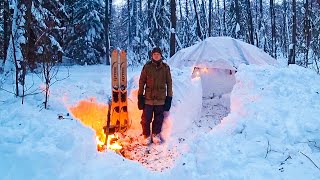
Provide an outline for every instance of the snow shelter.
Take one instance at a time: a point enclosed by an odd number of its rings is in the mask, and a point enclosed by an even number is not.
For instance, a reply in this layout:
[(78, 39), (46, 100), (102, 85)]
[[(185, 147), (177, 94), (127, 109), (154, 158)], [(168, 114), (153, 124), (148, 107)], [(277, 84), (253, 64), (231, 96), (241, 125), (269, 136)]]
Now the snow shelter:
[(202, 85), (203, 97), (212, 97), (230, 93), (235, 83), (235, 77), (234, 75), (240, 64), (244, 64), (248, 65), (252, 64), (259, 65), (276, 65), (278, 64), (276, 60), (262, 50), (253, 45), (244, 42), (230, 37), (210, 37), (192, 46), (179, 50), (168, 62), (172, 68), (190, 67), (191, 71), (191, 77), (195, 77), (197, 76), (201, 78)]

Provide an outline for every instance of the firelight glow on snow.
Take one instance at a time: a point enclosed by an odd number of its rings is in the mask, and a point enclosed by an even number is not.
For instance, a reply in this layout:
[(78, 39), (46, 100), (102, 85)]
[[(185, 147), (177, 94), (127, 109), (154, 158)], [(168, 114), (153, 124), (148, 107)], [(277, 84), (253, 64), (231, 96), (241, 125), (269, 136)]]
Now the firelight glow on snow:
[[(193, 66), (176, 68), (174, 64), (186, 64), (187, 62), (177, 56), (170, 60), (174, 94), (171, 112), (166, 114), (163, 130), (164, 143), (160, 145), (152, 145), (143, 151), (131, 150), (135, 153), (128, 158), (113, 151), (97, 152), (96, 134), (92, 120), (95, 114), (105, 116), (106, 112), (99, 107), (105, 107), (111, 94), (110, 83), (110, 67), (105, 65), (60, 67), (58, 79), (70, 74), (67, 80), (57, 82), (51, 87), (49, 109), (42, 109), (43, 95), (26, 96), (22, 106), (21, 99), (9, 94), (5, 91), (0, 91), (0, 179), (151, 179), (155, 180), (174, 179), (181, 180), (238, 179), (320, 179), (320, 140), (319, 136), (320, 128), (319, 118), (320, 110), (320, 78), (314, 71), (295, 65), (281, 67), (281, 63), (272, 65), (258, 63), (261, 51), (246, 44), (229, 45), (228, 55), (233, 58), (219, 62), (221, 68), (209, 67), (200, 67), (199, 76), (192, 79)], [(131, 124), (127, 135), (133, 137), (139, 136), (141, 132), (140, 120), (141, 112), (137, 107), (137, 96), (139, 76), (142, 67), (128, 68), (128, 108)], [(214, 49), (196, 45), (177, 53), (181, 57), (187, 57), (190, 52), (208, 54), (213, 51), (224, 52), (219, 46)], [(91, 102), (94, 113), (85, 109), (90, 117), (70, 111), (70, 107), (79, 107), (84, 101)], [(30, 84), (35, 83), (34, 88), (42, 86), (41, 80), (30, 73), (25, 80)], [(1, 80), (3, 89), (12, 89), (11, 77)], [(229, 38), (213, 39), (223, 46), (231, 42)], [(237, 71), (224, 69), (234, 62)], [(249, 65), (237, 64), (238, 60), (247, 60)], [(204, 62), (194, 59), (195, 65)], [(80, 118), (89, 120), (81, 122)]]

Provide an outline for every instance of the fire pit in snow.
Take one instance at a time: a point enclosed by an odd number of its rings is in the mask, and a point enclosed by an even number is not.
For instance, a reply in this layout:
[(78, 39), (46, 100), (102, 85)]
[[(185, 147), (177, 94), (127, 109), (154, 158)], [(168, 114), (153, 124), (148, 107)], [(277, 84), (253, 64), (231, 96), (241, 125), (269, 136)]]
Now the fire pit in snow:
[(169, 146), (166, 144), (159, 145), (143, 146), (140, 139), (140, 133), (134, 130), (130, 130), (123, 133), (116, 132), (115, 128), (110, 128), (108, 133), (105, 128), (106, 124), (106, 117), (108, 117), (108, 105), (102, 103), (98, 103), (95, 99), (96, 98), (92, 98), (88, 100), (82, 100), (75, 106), (69, 108), (69, 110), (73, 115), (77, 119), (86, 126), (90, 127), (94, 130), (96, 134), (96, 138), (97, 150), (101, 152), (109, 151), (113, 151), (125, 158), (136, 161), (140, 163), (151, 170), (156, 171), (162, 171), (171, 168), (174, 164), (175, 159), (179, 154), (177, 151), (177, 146)]

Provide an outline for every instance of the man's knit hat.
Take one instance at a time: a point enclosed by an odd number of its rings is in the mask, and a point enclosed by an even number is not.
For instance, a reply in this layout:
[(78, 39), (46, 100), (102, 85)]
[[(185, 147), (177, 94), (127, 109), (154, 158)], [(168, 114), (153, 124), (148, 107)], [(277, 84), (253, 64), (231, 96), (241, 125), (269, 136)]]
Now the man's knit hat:
[(161, 54), (162, 56), (162, 51), (159, 47), (155, 47), (155, 49), (154, 47), (151, 53), (151, 54), (156, 53), (156, 52)]

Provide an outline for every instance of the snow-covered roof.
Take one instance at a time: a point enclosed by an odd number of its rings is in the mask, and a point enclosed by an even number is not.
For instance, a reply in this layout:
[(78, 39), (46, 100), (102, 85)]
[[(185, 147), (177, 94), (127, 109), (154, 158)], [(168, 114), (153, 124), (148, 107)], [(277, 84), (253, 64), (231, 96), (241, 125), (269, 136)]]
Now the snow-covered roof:
[(277, 61), (269, 55), (262, 50), (252, 45), (230, 37), (209, 37), (207, 39), (187, 48), (182, 49), (175, 54), (168, 62), (172, 67), (179, 67), (183, 66), (190, 67), (195, 67), (193, 66), (201, 67), (214, 68), (227, 69), (236, 70), (240, 64), (244, 64), (269, 65), (276, 65)]

